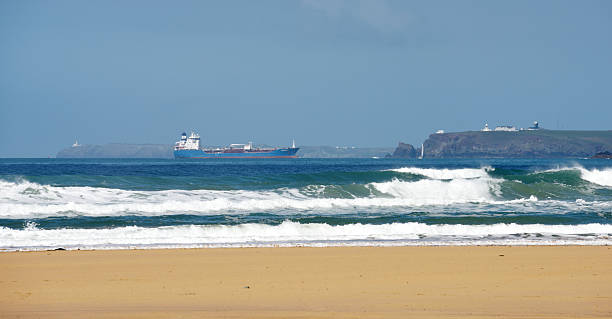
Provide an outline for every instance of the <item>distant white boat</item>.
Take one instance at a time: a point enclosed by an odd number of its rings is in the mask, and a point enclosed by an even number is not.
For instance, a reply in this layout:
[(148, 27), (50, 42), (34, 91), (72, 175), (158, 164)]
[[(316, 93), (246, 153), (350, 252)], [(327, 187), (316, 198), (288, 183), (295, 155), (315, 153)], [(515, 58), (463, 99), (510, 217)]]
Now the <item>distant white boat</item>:
[(75, 143), (71, 146), (74, 147), (78, 147), (82, 145), (78, 144), (78, 140), (75, 140)]

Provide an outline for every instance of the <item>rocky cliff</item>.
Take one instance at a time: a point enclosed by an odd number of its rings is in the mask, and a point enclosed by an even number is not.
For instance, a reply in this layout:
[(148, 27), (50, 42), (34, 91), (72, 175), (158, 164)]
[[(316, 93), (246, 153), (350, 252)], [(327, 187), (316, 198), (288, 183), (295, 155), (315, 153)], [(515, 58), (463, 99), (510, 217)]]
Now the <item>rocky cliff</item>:
[(569, 131), (547, 130), (536, 130), (532, 131), (505, 132), (501, 131), (484, 132), (476, 131), (436, 134), (432, 134), (424, 143), (424, 158), (430, 158), (538, 158), (583, 157), (590, 157), (599, 152), (612, 150), (612, 131)]

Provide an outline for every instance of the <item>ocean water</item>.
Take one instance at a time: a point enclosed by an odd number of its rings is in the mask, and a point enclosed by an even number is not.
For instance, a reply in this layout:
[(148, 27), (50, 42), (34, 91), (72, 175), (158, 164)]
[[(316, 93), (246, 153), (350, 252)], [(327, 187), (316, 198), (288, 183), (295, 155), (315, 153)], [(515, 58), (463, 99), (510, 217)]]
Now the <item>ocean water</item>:
[(564, 160), (489, 159), (451, 160), (343, 159), (298, 159), (275, 160), (219, 160), (47, 159), (0, 159), (0, 250), (168, 248), (185, 247), (334, 246), (467, 245), (612, 245), (612, 161), (588, 159)]

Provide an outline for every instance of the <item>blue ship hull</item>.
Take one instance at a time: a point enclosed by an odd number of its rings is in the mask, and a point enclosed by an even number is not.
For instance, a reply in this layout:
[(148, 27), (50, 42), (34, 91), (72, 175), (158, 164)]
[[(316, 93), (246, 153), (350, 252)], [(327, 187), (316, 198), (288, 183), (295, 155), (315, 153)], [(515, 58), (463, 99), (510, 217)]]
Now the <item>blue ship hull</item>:
[(206, 152), (202, 150), (174, 150), (174, 158), (297, 158), (296, 154), (299, 148), (280, 148), (275, 150), (265, 151), (249, 151), (232, 153), (234, 152)]

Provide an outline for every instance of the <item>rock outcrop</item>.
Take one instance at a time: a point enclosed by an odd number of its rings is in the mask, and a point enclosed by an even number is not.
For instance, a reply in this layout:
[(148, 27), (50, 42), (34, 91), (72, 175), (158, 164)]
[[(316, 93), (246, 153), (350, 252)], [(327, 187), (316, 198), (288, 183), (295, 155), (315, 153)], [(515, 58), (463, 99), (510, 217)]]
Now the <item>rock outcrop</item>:
[(597, 159), (612, 159), (612, 152), (606, 151), (602, 152), (599, 152), (595, 154), (592, 158)]
[(390, 157), (395, 158), (416, 158), (417, 156), (417, 150), (410, 144), (408, 144), (400, 142), (398, 146)]

